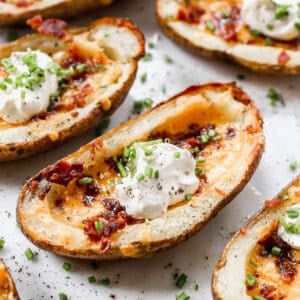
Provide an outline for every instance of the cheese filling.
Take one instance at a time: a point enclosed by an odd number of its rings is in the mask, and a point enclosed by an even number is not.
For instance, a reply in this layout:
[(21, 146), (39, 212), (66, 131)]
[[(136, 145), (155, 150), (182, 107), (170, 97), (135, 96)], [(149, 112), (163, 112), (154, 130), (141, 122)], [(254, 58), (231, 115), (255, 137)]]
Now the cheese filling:
[(134, 152), (133, 159), (131, 162), (133, 166), (134, 174), (130, 174), (122, 179), (122, 183), (116, 186), (116, 194), (120, 202), (129, 214), (141, 218), (153, 218), (160, 217), (163, 213), (167, 211), (168, 206), (176, 204), (185, 199), (189, 200), (197, 189), (199, 184), (199, 180), (195, 174), (196, 162), (191, 153), (187, 150), (168, 143), (158, 143), (147, 146), (147, 143), (137, 143)]
[(299, 250), (300, 250), (300, 205), (293, 205), (287, 209), (287, 211), (285, 215), (280, 217), (280, 224), (278, 230), (278, 234), (281, 238), (284, 241), (288, 244), (293, 248)]
[(46, 54), (39, 51), (34, 51), (28, 50), (25, 52), (13, 52), (9, 58), (2, 59), (1, 64), (7, 74), (0, 79), (0, 117), (5, 121), (9, 123), (21, 123), (29, 120), (34, 116), (46, 111), (50, 103), (50, 96), (56, 93), (58, 89), (59, 78), (55, 71), (53, 71), (53, 66), (56, 66), (53, 60)]
[(300, 24), (300, 13), (299, 0), (244, 0), (241, 12), (242, 20), (253, 30), (260, 32), (269, 37), (280, 40), (287, 41), (295, 39), (299, 36)]

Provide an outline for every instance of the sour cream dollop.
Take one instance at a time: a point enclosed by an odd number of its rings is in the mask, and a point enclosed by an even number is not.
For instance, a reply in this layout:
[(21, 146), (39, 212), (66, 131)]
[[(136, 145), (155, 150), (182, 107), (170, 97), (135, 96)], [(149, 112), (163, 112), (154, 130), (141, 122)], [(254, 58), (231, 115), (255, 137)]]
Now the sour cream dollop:
[[(292, 247), (292, 248), (300, 250), (300, 230), (296, 233), (292, 233), (292, 231), (297, 231), (297, 229), (292, 230), (293, 226), (300, 228), (300, 205), (293, 205), (287, 209), (287, 213), (283, 216), (282, 215), (282, 220), (285, 224), (286, 225), (280, 224), (278, 230), (278, 234), (281, 238), (284, 241)], [(285, 228), (285, 226), (287, 226), (291, 229)]]
[(42, 112), (46, 111), (50, 103), (50, 95), (55, 93), (58, 89), (58, 85), (59, 79), (56, 74), (49, 72), (49, 66), (55, 62), (46, 54), (39, 51), (32, 51), (28, 50), (23, 52), (13, 52), (8, 59), (2, 60), (2, 64), (8, 73), (8, 76), (0, 80), (0, 117), (8, 123), (19, 123), (30, 120), (34, 116)]
[(136, 170), (134, 176), (128, 176), (122, 179), (122, 183), (116, 186), (116, 194), (120, 202), (125, 208), (127, 213), (136, 217), (153, 219), (160, 216), (167, 211), (168, 206), (173, 205), (185, 199), (185, 195), (191, 195), (198, 189), (199, 181), (195, 174), (195, 170), (196, 164), (195, 160), (189, 151), (167, 143), (159, 143), (146, 148), (151, 154), (146, 155), (145, 148), (139, 147), (136, 148), (136, 156), (135, 160)]
[(269, 37), (280, 40), (286, 41), (296, 39), (299, 35), (299, 29), (296, 25), (300, 20), (299, 15), (298, 17), (299, 8), (298, 4), (300, 1), (286, 0), (244, 0), (241, 12), (243, 22), (247, 24), (251, 29), (258, 31)]

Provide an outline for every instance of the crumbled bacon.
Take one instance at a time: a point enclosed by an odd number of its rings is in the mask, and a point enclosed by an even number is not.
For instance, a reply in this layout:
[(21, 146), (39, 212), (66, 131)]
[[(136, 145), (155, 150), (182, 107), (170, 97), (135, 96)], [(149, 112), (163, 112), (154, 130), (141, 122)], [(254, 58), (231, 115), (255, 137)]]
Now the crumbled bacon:
[[(88, 236), (91, 241), (96, 242), (100, 242), (100, 248), (102, 252), (108, 251), (110, 247), (110, 238), (112, 234), (123, 228), (128, 224), (142, 223), (145, 220), (141, 219), (136, 219), (126, 213), (124, 207), (120, 205), (119, 201), (109, 198), (103, 199), (103, 205), (105, 209), (105, 212), (83, 221), (84, 227), (84, 233)], [(96, 231), (95, 222), (101, 220), (103, 224), (102, 230)]]
[(179, 9), (177, 16), (177, 19), (184, 22), (195, 23), (199, 23), (203, 14), (205, 13), (205, 10), (197, 5), (194, 4), (190, 5), (190, 6)]
[(79, 177), (83, 170), (83, 164), (81, 163), (75, 163), (71, 164), (65, 161), (60, 161), (55, 164), (50, 166), (49, 166), (42, 171), (41, 176), (46, 179), (50, 182), (66, 186), (72, 179)]
[(272, 208), (280, 206), (282, 203), (282, 199), (278, 198), (277, 198), (270, 200), (266, 200), (264, 204), (265, 207), (268, 208)]
[(248, 230), (244, 227), (241, 227), (240, 230), (241, 235), (246, 235), (247, 231)]
[(290, 59), (290, 57), (285, 50), (282, 50), (279, 55), (278, 58), (278, 64), (283, 65), (285, 65)]
[(32, 192), (36, 190), (39, 184), (40, 183), (36, 180), (31, 180), (28, 184), (29, 191), (30, 191)]
[(228, 127), (226, 132), (226, 136), (229, 138), (231, 138), (235, 137), (236, 133), (234, 128), (230, 127)]
[(26, 23), (34, 30), (35, 30), (40, 33), (47, 35), (51, 35), (57, 37), (61, 39), (69, 39), (70, 37), (69, 33), (66, 30), (67, 26), (66, 22), (63, 21), (58, 19), (49, 19), (43, 20), (41, 16), (37, 15), (30, 19), (28, 19)]
[(86, 206), (90, 206), (98, 195), (99, 195), (100, 191), (99, 190), (94, 184), (89, 184), (85, 186), (85, 190), (83, 200), (83, 204)]

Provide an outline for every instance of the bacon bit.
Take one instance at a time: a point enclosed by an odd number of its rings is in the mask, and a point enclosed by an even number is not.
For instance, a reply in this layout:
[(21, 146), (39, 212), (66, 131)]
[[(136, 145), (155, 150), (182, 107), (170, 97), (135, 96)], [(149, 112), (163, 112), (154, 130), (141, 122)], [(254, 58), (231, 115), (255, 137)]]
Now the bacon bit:
[(50, 166), (49, 166), (43, 170), (41, 176), (46, 179), (50, 182), (66, 186), (73, 179), (79, 177), (83, 170), (83, 164), (81, 163), (77, 163), (69, 164), (68, 162), (64, 161), (60, 161), (55, 164)]
[(36, 180), (31, 180), (33, 181), (30, 181), (28, 185), (29, 191), (33, 192), (34, 191), (36, 190), (39, 184), (40, 183)]
[(242, 235), (246, 235), (247, 231), (248, 230), (244, 227), (241, 227), (240, 230), (240, 232)]
[(266, 200), (264, 204), (265, 207), (268, 208), (272, 208), (280, 206), (282, 203), (283, 202), (282, 199), (278, 198), (277, 198), (270, 200)]
[(205, 10), (197, 5), (193, 4), (188, 7), (183, 8), (179, 9), (177, 16), (177, 19), (184, 22), (192, 23), (196, 23), (196, 24), (200, 22), (202, 16), (205, 12)]
[(92, 184), (90, 184), (85, 186), (85, 189), (83, 201), (82, 201), (85, 206), (91, 206), (91, 205), (95, 199), (100, 193), (99, 189), (94, 185)]
[(76, 117), (80, 114), (76, 111), (72, 111), (74, 112), (71, 112), (71, 116), (75, 118)]
[(226, 192), (225, 192), (222, 190), (218, 188), (215, 188), (215, 191), (222, 196), (226, 196)]
[(195, 138), (189, 138), (187, 141), (188, 144), (193, 148), (199, 144), (199, 141)]
[(258, 132), (260, 130), (258, 128), (252, 125), (248, 125), (246, 128), (247, 133), (252, 134), (254, 134)]
[(45, 184), (45, 186), (44, 184), (42, 188), (41, 188), (39, 193), (38, 196), (40, 200), (44, 200), (50, 190), (51, 186), (49, 184)]
[(278, 57), (278, 64), (280, 65), (284, 65), (291, 59), (290, 57), (285, 50), (282, 50)]
[(15, 2), (15, 5), (18, 7), (26, 7), (30, 5), (31, 3), (32, 5), (32, 2), (24, 0), (17, 0), (19, 1)]
[(236, 136), (235, 128), (229, 127), (228, 127), (226, 132), (226, 136), (229, 138), (232, 138)]
[(47, 35), (54, 36), (58, 38), (66, 40), (70, 40), (71, 38), (70, 34), (66, 31), (67, 25), (67, 23), (61, 20), (57, 19), (48, 19), (44, 20), (43, 21), (42, 16), (38, 15), (30, 19), (28, 19), (26, 23), (34, 30), (35, 30), (39, 33)]
[[(110, 238), (113, 234), (119, 230), (124, 228), (128, 224), (133, 224), (140, 223), (144, 222), (144, 219), (136, 219), (126, 213), (124, 207), (120, 205), (119, 201), (109, 198), (103, 199), (103, 205), (106, 211), (102, 213), (91, 218), (87, 219), (82, 222), (84, 225), (84, 232), (89, 238), (93, 242), (100, 242), (100, 248), (103, 253), (109, 250), (111, 243)], [(94, 223), (100, 220), (103, 222), (103, 228), (101, 231), (97, 231)]]

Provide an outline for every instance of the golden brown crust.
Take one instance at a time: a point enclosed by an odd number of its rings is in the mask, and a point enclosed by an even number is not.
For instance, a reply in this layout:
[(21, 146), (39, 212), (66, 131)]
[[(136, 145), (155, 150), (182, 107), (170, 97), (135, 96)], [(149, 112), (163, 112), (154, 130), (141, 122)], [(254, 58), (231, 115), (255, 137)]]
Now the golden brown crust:
[[(188, 202), (177, 208), (171, 210), (146, 228), (144, 224), (130, 225), (121, 232), (109, 251), (105, 252), (99, 252), (99, 247), (90, 245), (78, 247), (57, 243), (50, 241), (51, 237), (48, 238), (35, 232), (34, 225), (30, 225), (31, 206), (40, 207), (44, 212), (46, 200), (42, 201), (38, 199), (35, 193), (30, 192), (31, 180), (26, 183), (20, 194), (17, 209), (17, 218), (24, 235), (39, 247), (63, 255), (91, 259), (99, 259), (104, 260), (131, 257), (143, 257), (151, 255), (157, 251), (175, 246), (195, 234), (231, 200), (235, 197), (248, 181), (257, 167), (264, 149), (264, 139), (262, 131), (262, 120), (252, 100), (234, 84), (226, 84), (213, 83), (204, 85), (192, 87), (179, 94), (149, 111), (121, 125), (81, 148), (76, 152), (68, 156), (65, 160), (80, 161), (81, 156), (86, 156), (95, 145), (101, 145), (103, 153), (109, 151), (105, 147), (113, 147), (113, 153), (124, 146), (121, 141), (127, 145), (139, 137), (129, 134), (132, 129), (135, 133), (136, 127), (141, 135), (143, 131), (149, 132), (158, 126), (158, 118), (162, 123), (170, 115), (174, 116), (173, 108), (180, 114), (179, 106), (185, 112), (189, 99), (193, 99), (189, 105), (205, 105), (206, 101), (211, 102), (205, 98), (212, 99), (230, 94), (230, 105), (234, 105), (236, 110), (247, 114), (247, 123), (240, 126), (246, 126), (240, 133), (250, 137), (251, 145), (246, 151), (246, 161), (242, 173), (238, 177), (234, 175), (235, 179), (224, 179), (224, 184), (228, 180), (232, 186), (228, 186), (224, 195), (220, 196), (215, 189), (216, 185), (212, 182), (208, 183), (207, 191), (210, 195), (198, 200), (201, 204), (194, 206)], [(170, 226), (179, 220), (182, 222), (181, 226)], [(144, 231), (150, 230), (151, 234), (146, 238), (138, 238), (147, 235)], [(201, 101), (194, 95), (204, 95)], [(225, 105), (220, 97), (221, 108)], [(207, 199), (211, 199), (212, 203), (206, 203)], [(87, 162), (90, 167), (93, 161)], [(235, 114), (236, 118), (243, 117)], [(44, 213), (48, 214), (47, 207)], [(223, 184), (217, 180), (217, 184)], [(164, 228), (170, 225), (169, 229)], [(148, 119), (148, 123), (143, 121)], [(39, 174), (34, 177), (39, 178)]]
[[(144, 55), (144, 48), (145, 44), (143, 35), (133, 23), (127, 19), (115, 18), (104, 18), (96, 21), (86, 27), (73, 29), (68, 31), (71, 35), (75, 36), (82, 33), (92, 31), (98, 28), (103, 28), (108, 25), (112, 27), (121, 28), (128, 31), (136, 40), (138, 47), (132, 50), (132, 56), (127, 58), (128, 69), (120, 86), (107, 98), (111, 105), (108, 110), (103, 108), (101, 99), (95, 101), (94, 108), (90, 110), (89, 114), (84, 116), (77, 121), (64, 128), (60, 128), (58, 124), (49, 125), (52, 129), (49, 134), (45, 134), (37, 139), (29, 138), (20, 142), (6, 142), (1, 140), (0, 149), (0, 161), (7, 161), (21, 159), (46, 150), (54, 146), (62, 143), (67, 139), (80, 133), (100, 123), (102, 119), (112, 114), (118, 108), (125, 98), (130, 88), (134, 81), (137, 69), (137, 60)], [(24, 51), (24, 48), (30, 47), (32, 41), (33, 46), (30, 48), (34, 49), (39, 39), (43, 39), (43, 43), (38, 46), (43, 51), (47, 50), (48, 44), (45, 42), (48, 40), (59, 45), (62, 41), (51, 36), (46, 36), (39, 34), (23, 37), (18, 40), (0, 47), (0, 57), (8, 57), (12, 51)], [(38, 119), (35, 124), (38, 126)]]
[(58, 1), (50, 3), (46, 0), (42, 0), (35, 3), (26, 7), (21, 8), (7, 4), (1, 3), (2, 7), (0, 9), (0, 25), (9, 25), (20, 24), (25, 23), (26, 20), (36, 15), (41, 15), (45, 18), (66, 18), (75, 16), (79, 14), (83, 14), (98, 8), (104, 7), (110, 5), (114, 0), (74, 0), (70, 1), (66, 0)]
[[(191, 40), (187, 35), (181, 34), (171, 26), (172, 21), (168, 20), (162, 13), (160, 7), (161, 3), (166, 0), (156, 0), (156, 15), (158, 23), (164, 33), (174, 41), (179, 44), (185, 47), (190, 49), (196, 53), (202, 56), (213, 57), (217, 57), (237, 62), (243, 66), (248, 68), (254, 71), (259, 72), (275, 74), (300, 74), (300, 67), (299, 60), (300, 54), (298, 50), (297, 52), (299, 53), (295, 59), (295, 63), (289, 64), (269, 63), (271, 62), (266, 61), (262, 63), (252, 58), (254, 57), (247, 57), (247, 49), (241, 51), (240, 55), (235, 54), (233, 51), (224, 51), (215, 47), (210, 47), (209, 42), (203, 47), (196, 43), (195, 39)], [(256, 55), (261, 55), (259, 53), (260, 49), (269, 49), (270, 57), (273, 56), (274, 51), (285, 50), (280, 48), (272, 47), (257, 46)], [(211, 43), (214, 43), (213, 39), (215, 39), (214, 36), (211, 40)], [(227, 46), (231, 47), (229, 42)], [(201, 29), (193, 29), (196, 31)], [(211, 36), (207, 33), (207, 37)], [(238, 46), (242, 44), (237, 44)], [(223, 42), (226, 44), (226, 41)], [(251, 55), (253, 56), (253, 52)]]
[(18, 293), (16, 289), (15, 284), (9, 272), (2, 259), (0, 259), (0, 299), (3, 300), (18, 300), (20, 299), (18, 295)]

